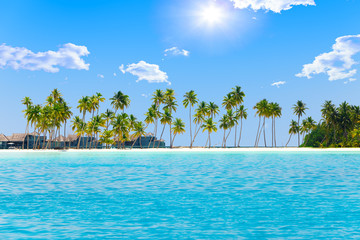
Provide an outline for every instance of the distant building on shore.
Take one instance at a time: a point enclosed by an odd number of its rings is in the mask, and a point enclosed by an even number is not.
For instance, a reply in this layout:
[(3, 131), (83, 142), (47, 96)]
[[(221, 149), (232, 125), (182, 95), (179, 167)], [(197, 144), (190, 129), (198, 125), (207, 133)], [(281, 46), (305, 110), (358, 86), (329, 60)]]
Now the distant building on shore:
[[(86, 136), (82, 137), (75, 135), (69, 135), (65, 137), (61, 135), (49, 142), (46, 137), (39, 134), (35, 132), (27, 134), (23, 133), (15, 133), (10, 136), (5, 136), (4, 134), (0, 134), (0, 149), (78, 149), (87, 149), (94, 148), (101, 149), (105, 147), (93, 137), (88, 137)], [(165, 148), (165, 140), (159, 140), (151, 134), (148, 134), (147, 136), (139, 138), (133, 139), (124, 143), (125, 148)], [(113, 148), (117, 148), (117, 144), (113, 144)]]

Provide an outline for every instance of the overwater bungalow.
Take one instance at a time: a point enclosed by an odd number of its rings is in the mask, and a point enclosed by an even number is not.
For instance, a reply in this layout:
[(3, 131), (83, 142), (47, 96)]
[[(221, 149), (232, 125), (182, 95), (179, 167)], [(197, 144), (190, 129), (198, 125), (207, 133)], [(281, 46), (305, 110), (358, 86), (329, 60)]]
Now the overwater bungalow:
[[(27, 134), (23, 133), (15, 133), (10, 136), (7, 136), (3, 134), (0, 134), (0, 149), (45, 149), (43, 148), (52, 149), (76, 149), (79, 145), (79, 149), (98, 148), (99, 149), (105, 148), (106, 146), (97, 141), (94, 137), (82, 137), (75, 135), (69, 135), (65, 137), (61, 135), (49, 142), (45, 136), (40, 136), (37, 132)], [(165, 140), (158, 140), (154, 135), (150, 133), (146, 135), (148, 136), (135, 138), (130, 141), (125, 141), (125, 148), (157, 148), (155, 147), (164, 148), (165, 146)], [(116, 144), (111, 147), (116, 148), (117, 146)]]
[[(148, 133), (144, 138), (144, 136), (142, 137), (134, 138), (130, 141), (126, 141), (125, 143), (125, 147), (132, 147), (133, 145), (133, 148), (157, 148), (155, 147), (164, 148), (165, 146), (165, 141), (161, 139), (159, 141), (152, 133)], [(135, 140), (135, 144), (134, 142)]]

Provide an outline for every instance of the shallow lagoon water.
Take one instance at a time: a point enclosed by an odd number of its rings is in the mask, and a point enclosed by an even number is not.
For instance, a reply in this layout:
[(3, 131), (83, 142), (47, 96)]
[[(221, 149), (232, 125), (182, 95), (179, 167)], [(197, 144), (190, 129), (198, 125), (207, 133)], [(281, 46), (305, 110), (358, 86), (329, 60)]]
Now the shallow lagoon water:
[(160, 238), (191, 239), (340, 239), (360, 238), (360, 153), (272, 152), (268, 153), (250, 152), (168, 153), (129, 152), (85, 153), (69, 153), (55, 152), (53, 153), (0, 153), (0, 239), (84, 239), (89, 238), (102, 239), (135, 238), (156, 239)]

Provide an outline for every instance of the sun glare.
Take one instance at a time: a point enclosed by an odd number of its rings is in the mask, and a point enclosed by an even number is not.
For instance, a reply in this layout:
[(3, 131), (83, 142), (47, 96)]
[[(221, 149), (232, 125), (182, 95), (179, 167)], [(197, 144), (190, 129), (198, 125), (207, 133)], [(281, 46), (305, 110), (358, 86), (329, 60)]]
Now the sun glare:
[(206, 7), (201, 11), (201, 21), (209, 25), (213, 25), (221, 23), (223, 21), (224, 15), (223, 9), (215, 5), (211, 5)]

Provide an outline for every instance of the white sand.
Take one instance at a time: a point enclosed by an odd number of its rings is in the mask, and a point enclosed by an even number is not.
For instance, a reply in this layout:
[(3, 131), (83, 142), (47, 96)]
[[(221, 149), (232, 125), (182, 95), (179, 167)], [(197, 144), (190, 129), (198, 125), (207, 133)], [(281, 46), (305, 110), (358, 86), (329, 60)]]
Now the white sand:
[(58, 152), (80, 153), (84, 153), (117, 152), (159, 152), (159, 153), (163, 152), (167, 153), (172, 152), (356, 152), (360, 153), (360, 148), (299, 148), (295, 147), (279, 148), (225, 148), (227, 149), (221, 148), (210, 148), (212, 149), (204, 148), (192, 148), (192, 149), (183, 147), (185, 148), (175, 148), (171, 149), (167, 148), (151, 149), (102, 149), (83, 150), (81, 149), (59, 150), (0, 150), (0, 154), (3, 153), (35, 153)]

